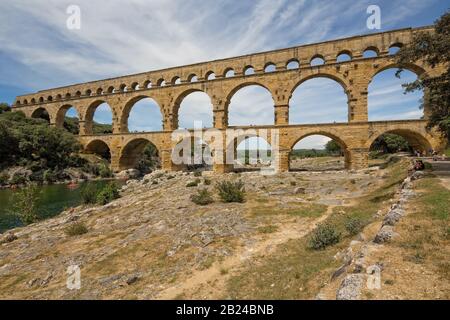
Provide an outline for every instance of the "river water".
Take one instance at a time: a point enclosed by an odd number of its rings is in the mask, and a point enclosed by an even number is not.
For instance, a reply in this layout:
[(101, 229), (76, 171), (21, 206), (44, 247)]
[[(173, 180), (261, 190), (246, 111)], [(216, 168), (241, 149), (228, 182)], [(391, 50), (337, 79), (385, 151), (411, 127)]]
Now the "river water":
[[(66, 185), (62, 184), (40, 186), (40, 191), (39, 200), (37, 206), (39, 219), (43, 219), (55, 216), (57, 215), (67, 208), (80, 205), (82, 201), (80, 192), (86, 184), (96, 184), (100, 187), (109, 182), (107, 181), (92, 181), (79, 184), (74, 188), (70, 188)], [(2, 189), (0, 192), (0, 233), (12, 228), (14, 228), (22, 225), (21, 221), (14, 215), (14, 194), (18, 190), (6, 189)], [(116, 182), (120, 185), (120, 181)]]

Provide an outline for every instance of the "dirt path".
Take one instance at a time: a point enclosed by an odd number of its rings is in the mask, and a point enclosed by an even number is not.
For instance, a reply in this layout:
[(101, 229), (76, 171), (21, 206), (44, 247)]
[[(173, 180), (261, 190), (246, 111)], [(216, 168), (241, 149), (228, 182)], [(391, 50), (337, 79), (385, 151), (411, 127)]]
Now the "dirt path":
[(270, 254), (277, 246), (290, 240), (299, 239), (307, 235), (320, 223), (327, 219), (332, 212), (335, 206), (329, 206), (325, 214), (318, 218), (308, 223), (304, 223), (304, 220), (297, 223), (293, 223), (282, 225), (282, 228), (275, 233), (264, 236), (260, 236), (241, 248), (232, 256), (220, 262), (216, 262), (209, 269), (194, 272), (191, 276), (178, 284), (166, 289), (159, 294), (156, 299), (173, 299), (179, 297), (191, 299), (216, 299), (225, 298), (226, 283), (230, 276), (239, 272), (241, 268), (251, 263), (252, 258), (264, 254)]
[(432, 165), (433, 169), (433, 174), (434, 174), (441, 180), (441, 184), (445, 187), (450, 190), (450, 161), (431, 161), (430, 164)]

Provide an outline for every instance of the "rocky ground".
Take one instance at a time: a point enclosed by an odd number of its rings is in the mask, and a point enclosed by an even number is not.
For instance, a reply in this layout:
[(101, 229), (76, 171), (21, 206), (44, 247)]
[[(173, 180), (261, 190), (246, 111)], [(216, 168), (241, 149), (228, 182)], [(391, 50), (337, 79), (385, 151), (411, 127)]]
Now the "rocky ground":
[[(204, 171), (200, 178), (190, 173), (167, 173), (158, 171), (146, 176), (141, 180), (130, 180), (121, 192), (121, 198), (105, 206), (71, 208), (57, 217), (11, 231), (0, 239), (0, 298), (51, 299), (117, 299), (234, 298), (232, 283), (250, 268), (264, 264), (267, 258), (276, 257), (285, 244), (303, 240), (321, 222), (345, 208), (350, 208), (364, 196), (390, 183), (391, 169), (374, 169), (358, 171), (296, 172), (266, 176), (255, 172), (219, 175)], [(215, 202), (205, 207), (192, 204), (190, 197), (198, 188), (207, 188), (213, 192), (215, 183), (224, 180), (244, 180), (247, 193), (245, 203), (225, 204), (215, 195)], [(81, 269), (81, 289), (73, 290), (67, 289), (68, 268), (75, 265)], [(88, 233), (70, 236), (65, 232), (67, 227), (80, 222), (87, 226)], [(187, 182), (200, 179), (199, 187), (187, 187)], [(330, 289), (320, 293), (330, 299), (336, 296), (326, 294), (338, 288)], [(323, 274), (332, 274), (333, 269), (326, 269)], [(306, 297), (315, 298), (319, 290)], [(271, 290), (271, 282), (265, 289)], [(392, 204), (386, 201), (386, 208)]]

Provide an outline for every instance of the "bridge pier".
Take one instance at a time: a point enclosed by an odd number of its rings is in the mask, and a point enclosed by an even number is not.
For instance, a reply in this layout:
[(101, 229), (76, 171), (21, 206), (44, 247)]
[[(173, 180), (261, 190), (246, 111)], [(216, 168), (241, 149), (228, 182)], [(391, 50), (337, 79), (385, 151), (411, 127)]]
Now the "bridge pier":
[(352, 149), (348, 150), (348, 156), (346, 156), (346, 167), (347, 169), (356, 170), (365, 169), (369, 167), (369, 149), (363, 148), (354, 148), (356, 149)]

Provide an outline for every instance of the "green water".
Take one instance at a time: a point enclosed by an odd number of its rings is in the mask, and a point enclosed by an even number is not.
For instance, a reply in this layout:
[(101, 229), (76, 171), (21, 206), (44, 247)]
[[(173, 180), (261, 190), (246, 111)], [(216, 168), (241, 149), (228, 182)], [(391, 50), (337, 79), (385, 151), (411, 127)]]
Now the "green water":
[[(80, 192), (86, 184), (95, 184), (100, 187), (108, 183), (108, 181), (92, 181), (79, 184), (76, 188), (69, 188), (65, 185), (60, 184), (56, 185), (50, 185), (40, 186), (40, 191), (39, 200), (37, 205), (38, 209), (38, 215), (39, 219), (43, 219), (55, 216), (62, 212), (66, 208), (77, 206), (81, 204), (81, 196)], [(0, 232), (16, 227), (23, 226), (19, 219), (15, 216), (13, 208), (14, 194), (18, 190), (4, 189), (0, 191)]]

